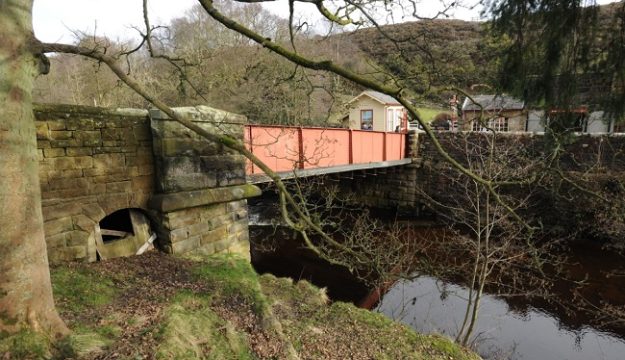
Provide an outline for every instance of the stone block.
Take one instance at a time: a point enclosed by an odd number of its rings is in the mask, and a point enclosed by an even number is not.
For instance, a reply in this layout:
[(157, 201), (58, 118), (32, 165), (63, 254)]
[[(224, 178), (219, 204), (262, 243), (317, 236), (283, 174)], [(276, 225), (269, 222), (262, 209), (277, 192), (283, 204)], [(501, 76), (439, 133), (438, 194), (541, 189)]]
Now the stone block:
[(210, 228), (208, 223), (197, 223), (187, 226), (186, 228), (188, 236), (202, 235), (203, 234), (209, 231)]
[(132, 185), (131, 181), (122, 181), (120, 182), (116, 182), (106, 183), (106, 192), (109, 193), (121, 193), (119, 192), (131, 193), (132, 191)]
[(70, 201), (49, 206), (42, 206), (42, 209), (44, 220), (47, 221), (67, 217), (68, 217), (82, 213), (82, 206), (78, 203), (74, 201)]
[(79, 189), (88, 188), (89, 184), (89, 180), (84, 178), (48, 178), (48, 189), (51, 190)]
[(76, 139), (69, 139), (67, 140), (51, 140), (50, 142), (50, 146), (53, 147), (80, 147), (82, 146), (82, 142)]
[(64, 218), (59, 218), (52, 220), (44, 222), (44, 231), (46, 236), (50, 236), (66, 232), (73, 231), (73, 222), (71, 217), (62, 217)]
[(46, 245), (48, 249), (63, 247), (67, 246), (67, 241), (66, 241), (68, 233), (62, 233), (58, 234), (49, 236), (46, 236)]
[(147, 154), (141, 153), (138, 148), (138, 151), (134, 153), (128, 153), (124, 154), (126, 166), (132, 166), (151, 165), (153, 168), (153, 158), (151, 154)]
[(232, 213), (232, 219), (235, 221), (239, 220), (243, 220), (248, 221), (248, 211), (244, 209), (242, 209)]
[(189, 238), (189, 233), (186, 227), (181, 228), (173, 229), (169, 232), (169, 233), (167, 238), (171, 244), (183, 241)]
[(81, 118), (77, 119), (67, 119), (66, 122), (66, 129), (69, 130), (81, 130), (90, 131), (94, 130), (94, 120), (89, 118)]
[(50, 179), (56, 179), (75, 178), (79, 178), (83, 177), (83, 170), (81, 169), (69, 169), (67, 170), (48, 170), (47, 173), (47, 177)]
[(187, 191), (183, 191), (169, 194), (165, 194), (155, 195), (151, 201), (151, 207), (163, 211), (170, 211), (218, 203), (223, 203), (235, 200), (239, 200), (260, 195), (261, 192), (259, 188), (250, 184), (220, 188)]
[(93, 232), (95, 228), (96, 222), (87, 216), (83, 214), (78, 214), (80, 215), (73, 216), (72, 219), (74, 224), (74, 228), (89, 233)]
[(164, 225), (170, 229), (174, 229), (183, 228), (197, 223), (201, 221), (198, 214), (193, 214), (186, 217), (165, 218)]
[(200, 216), (202, 220), (203, 221), (208, 222), (212, 219), (226, 214), (226, 204), (222, 203), (218, 203), (220, 204), (215, 204), (203, 207)]
[(98, 203), (107, 214), (110, 214), (117, 210), (127, 208), (129, 207), (129, 194), (123, 193), (118, 193), (114, 194), (99, 195), (97, 199), (98, 199)]
[(93, 204), (86, 204), (81, 206), (82, 212), (94, 222), (98, 222), (102, 220), (106, 215), (106, 214), (100, 205), (96, 203), (91, 203)]
[(38, 138), (37, 143), (37, 148), (40, 149), (50, 148), (51, 146), (50, 141), (46, 140), (39, 140)]
[(179, 242), (176, 242), (171, 244), (172, 248), (174, 254), (179, 254), (188, 252), (198, 248), (200, 245), (200, 238), (199, 236), (195, 236)]
[(121, 168), (125, 167), (125, 158), (123, 154), (115, 153), (108, 154), (99, 154), (93, 155), (93, 168)]
[(222, 252), (230, 248), (235, 242), (228, 238), (225, 238), (218, 241), (213, 242), (212, 244), (216, 253)]
[(124, 134), (127, 130), (128, 129), (122, 128), (104, 128), (106, 129), (101, 129), (101, 139), (105, 141), (110, 140), (120, 140), (122, 139)]
[(93, 149), (90, 147), (71, 147), (66, 149), (67, 156), (72, 156), (70, 157), (79, 156), (91, 156), (93, 153)]
[(105, 128), (106, 124), (107, 121), (104, 119), (94, 119), (94, 128), (97, 129)]
[(220, 227), (223, 225), (228, 224), (232, 222), (232, 216), (229, 214), (224, 214), (224, 215), (212, 217), (209, 221), (210, 227), (211, 229), (215, 229)]
[(108, 129), (115, 128), (124, 128), (129, 126), (128, 122), (123, 119), (117, 118), (108, 118), (104, 123), (104, 128)]
[(122, 152), (121, 146), (125, 145), (122, 141), (116, 140), (103, 140), (102, 143), (102, 147), (115, 148), (117, 149), (109, 149), (108, 152)]
[(237, 234), (241, 232), (247, 232), (248, 230), (248, 223), (247, 219), (244, 220), (235, 222), (229, 225), (227, 229), (229, 235), (230, 234)]
[(60, 131), (49, 131), (49, 138), (52, 140), (69, 140), (73, 138), (73, 132), (71, 131), (66, 131), (62, 130)]
[(205, 233), (201, 236), (201, 244), (204, 245), (213, 243), (226, 239), (228, 234), (227, 229), (225, 226), (209, 231)]
[(66, 128), (66, 121), (64, 120), (47, 120), (46, 123), (49, 129), (54, 131), (65, 130)]
[(145, 165), (140, 165), (136, 167), (139, 176), (150, 175), (154, 174), (155, 170), (153, 165), (151, 164), (143, 164)]
[(131, 180), (131, 190), (134, 192), (147, 192), (151, 191), (154, 187), (153, 177), (148, 175), (143, 176), (133, 177)]
[(67, 245), (70, 246), (85, 246), (86, 248), (90, 233), (85, 231), (82, 231), (76, 230), (69, 233), (69, 234), (67, 238)]
[(151, 140), (152, 138), (151, 130), (149, 126), (146, 124), (142, 126), (134, 126), (133, 128), (133, 132), (135, 139), (140, 140)]
[(91, 194), (104, 194), (106, 191), (106, 184), (104, 183), (90, 183), (88, 189), (88, 193)]
[(100, 165), (100, 166), (82, 170), (85, 177), (91, 177), (94, 182), (102, 183), (118, 181), (129, 180), (131, 176), (128, 171), (128, 167), (108, 167)]
[(102, 140), (100, 131), (76, 131), (73, 136), (82, 143), (82, 146), (87, 147), (99, 146), (102, 145)]
[(241, 201), (232, 201), (227, 203), (226, 206), (227, 211), (230, 212), (236, 211), (240, 209), (245, 209), (247, 208), (245, 199)]
[(214, 247), (215, 246), (211, 243), (207, 244), (201, 245), (199, 247), (191, 251), (195, 254), (204, 255), (212, 255), (216, 253)]
[(72, 246), (70, 247), (65, 247), (52, 249), (49, 253), (49, 259), (51, 263), (55, 264), (61, 262), (76, 260), (85, 260), (87, 257), (87, 250), (86, 246)]
[(50, 139), (49, 135), (49, 131), (47, 123), (38, 121), (35, 123), (36, 127), (36, 135), (38, 140), (48, 140)]
[(144, 209), (148, 207), (148, 203), (150, 198), (150, 193), (148, 192), (134, 192), (130, 194), (129, 201), (129, 206), (132, 207), (140, 208)]

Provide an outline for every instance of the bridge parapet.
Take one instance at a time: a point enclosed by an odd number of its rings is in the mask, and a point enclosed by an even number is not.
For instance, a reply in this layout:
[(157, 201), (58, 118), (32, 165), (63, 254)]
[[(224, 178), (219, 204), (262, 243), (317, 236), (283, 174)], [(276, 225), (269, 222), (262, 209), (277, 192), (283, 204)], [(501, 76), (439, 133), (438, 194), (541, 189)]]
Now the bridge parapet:
[[(245, 199), (260, 194), (260, 190), (254, 186), (246, 184), (245, 169), (245, 158), (241, 155), (226, 149), (222, 145), (209, 142), (156, 109), (150, 112), (156, 170), (156, 189), (160, 192), (151, 199), (150, 206), (157, 211), (160, 219), (159, 236), (164, 242), (163, 246), (168, 252), (179, 253), (195, 250), (207, 253), (217, 252), (236, 246), (249, 253), (247, 212)], [(241, 141), (243, 140), (243, 127), (246, 122), (246, 117), (203, 106), (175, 109), (179, 114), (191, 120), (206, 130), (221, 134), (227, 134)]]
[[(257, 188), (245, 184), (244, 163), (242, 158), (198, 137), (178, 124), (156, 113), (150, 118), (147, 110), (127, 109), (110, 109), (80, 106), (58, 105), (36, 105), (35, 109), (40, 169), (42, 204), (48, 253), (51, 262), (73, 260), (96, 261), (96, 229), (100, 221), (118, 210), (131, 208), (140, 209), (149, 217), (158, 234), (158, 245), (166, 251), (177, 253), (193, 250), (207, 252), (238, 249), (245, 252), (248, 245), (246, 198), (260, 193)], [(176, 109), (206, 128), (221, 132), (228, 131), (242, 140), (244, 117), (204, 107)]]

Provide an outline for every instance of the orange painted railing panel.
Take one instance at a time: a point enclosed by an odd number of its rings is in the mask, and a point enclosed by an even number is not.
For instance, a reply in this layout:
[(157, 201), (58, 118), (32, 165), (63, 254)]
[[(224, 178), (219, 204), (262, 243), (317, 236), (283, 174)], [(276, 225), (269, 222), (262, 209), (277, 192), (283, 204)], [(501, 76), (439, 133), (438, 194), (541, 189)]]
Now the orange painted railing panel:
[(307, 169), (312, 168), (335, 166), (349, 164), (349, 132), (342, 129), (304, 128), (302, 128), (303, 150), (303, 168)]
[[(307, 169), (345, 165), (398, 160), (405, 158), (406, 133), (390, 133), (347, 129), (279, 126), (261, 125), (245, 125), (245, 141), (249, 150), (272, 169), (277, 172), (291, 171), (295, 169)], [(257, 166), (248, 161), (246, 169), (247, 174), (259, 174), (263, 173)]]

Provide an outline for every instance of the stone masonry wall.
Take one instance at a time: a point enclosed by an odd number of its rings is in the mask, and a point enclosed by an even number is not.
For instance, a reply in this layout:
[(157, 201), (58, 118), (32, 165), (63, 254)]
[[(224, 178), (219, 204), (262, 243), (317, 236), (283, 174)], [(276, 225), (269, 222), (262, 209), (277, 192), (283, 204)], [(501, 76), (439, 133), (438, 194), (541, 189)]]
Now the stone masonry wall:
[[(343, 190), (352, 194), (354, 200), (362, 205), (371, 207), (396, 209), (400, 211), (418, 215), (421, 208), (416, 187), (416, 183), (418, 180), (418, 174), (419, 164), (413, 163), (411, 164), (355, 173), (351, 178), (346, 178), (343, 174), (339, 175), (340, 185)], [(408, 137), (406, 153), (408, 157), (413, 158), (417, 156), (419, 138), (414, 131), (411, 131)]]
[(45, 231), (50, 261), (85, 260), (94, 261), (96, 256), (93, 239), (89, 241), (95, 225), (108, 214), (123, 208), (145, 208), (153, 188), (154, 170), (149, 119), (145, 110), (117, 110), (78, 106), (50, 105), (37, 105), (35, 110), (40, 166), (40, 177)]
[[(249, 254), (248, 220), (246, 198), (260, 195), (260, 190), (255, 186), (246, 184), (245, 169), (245, 158), (219, 144), (209, 143), (198, 135), (172, 120), (160, 111), (151, 112), (155, 160), (157, 167), (157, 177), (156, 186), (160, 193), (151, 200), (151, 207), (156, 210), (160, 219), (158, 232), (166, 250), (175, 253), (186, 252), (192, 250), (204, 253), (218, 252), (228, 249)], [(209, 131), (228, 135), (238, 140), (243, 140), (243, 126), (246, 122), (246, 117), (206, 107), (180, 109), (179, 113)]]
[[(166, 119), (157, 112), (150, 117), (147, 110), (125, 109), (109, 109), (79, 106), (57, 105), (37, 105), (35, 109), (45, 232), (49, 256), (51, 263), (71, 260), (96, 261), (94, 230), (97, 223), (119, 209), (138, 208), (149, 216), (158, 235), (158, 245), (166, 251), (176, 253), (195, 250), (207, 253), (222, 251), (248, 251), (247, 212), (246, 198), (260, 194), (258, 188), (245, 184), (244, 161), (237, 155), (225, 151), (221, 146), (208, 143), (173, 121)], [(215, 131), (227, 131), (236, 137), (242, 137), (245, 118), (206, 107), (176, 109), (182, 114)]]
[[(353, 194), (356, 201), (363, 205), (375, 207), (395, 209), (418, 216), (424, 208), (416, 186), (421, 186), (432, 192), (445, 191), (446, 179), (438, 176), (441, 169), (450, 168), (427, 135), (411, 132), (408, 141), (408, 154), (413, 160), (413, 164), (383, 169), (354, 173), (351, 177), (344, 174), (339, 175), (342, 189)], [(560, 167), (566, 171), (584, 171), (599, 164), (607, 172), (625, 173), (625, 136), (613, 135), (594, 135), (586, 134), (570, 138), (564, 146), (564, 152), (560, 160)], [(530, 133), (500, 133), (500, 146), (505, 149), (511, 147), (520, 148), (527, 156), (539, 158), (543, 156), (546, 148), (544, 136)], [(475, 142), (485, 133), (476, 133), (438, 132), (437, 137), (444, 148), (455, 158), (460, 160), (464, 159), (463, 146), (463, 137), (468, 136), (468, 141)]]

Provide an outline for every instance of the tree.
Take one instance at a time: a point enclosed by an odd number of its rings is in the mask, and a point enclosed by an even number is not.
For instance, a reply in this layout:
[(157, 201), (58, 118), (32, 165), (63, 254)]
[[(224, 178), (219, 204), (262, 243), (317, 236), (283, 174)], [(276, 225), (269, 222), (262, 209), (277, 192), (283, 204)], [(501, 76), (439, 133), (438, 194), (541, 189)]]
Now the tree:
[[(555, 262), (547, 261), (549, 254), (546, 250), (556, 242), (555, 238), (542, 242), (539, 247), (531, 242), (534, 226), (532, 219), (523, 215), (523, 222), (516, 221), (502, 204), (496, 200), (484, 185), (449, 168), (443, 167), (424, 169), (429, 175), (418, 190), (422, 198), (454, 231), (435, 243), (430, 251), (422, 254), (428, 265), (418, 269), (442, 278), (451, 276), (460, 277), (467, 288), (466, 309), (455, 340), (465, 346), (469, 346), (477, 322), (482, 296), (486, 288), (497, 289), (500, 295), (523, 293), (527, 296), (543, 294), (543, 264), (548, 263), (551, 267)], [(501, 135), (491, 129), (487, 132), (449, 134), (445, 139), (445, 146), (466, 166), (481, 177), (493, 182), (501, 199), (516, 212), (526, 212), (533, 196), (540, 185), (526, 183), (527, 174), (538, 174), (544, 161), (543, 157), (528, 153), (522, 141), (518, 137)], [(534, 288), (516, 288), (530, 282)], [(444, 259), (455, 259), (452, 264)], [(435, 191), (443, 186), (445, 191)], [(488, 124), (488, 119), (483, 119), (484, 124)]]
[(0, 160), (0, 240), (0, 333), (13, 333), (24, 328), (60, 336), (68, 331), (55, 309), (52, 294), (45, 241), (38, 170), (38, 160), (31, 95), (34, 78), (39, 74), (47, 72), (47, 62), (41, 54), (33, 50), (32, 23), (31, 19), (32, 1), (13, 0), (0, 2), (0, 32), (2, 36), (0, 43), (0, 150), (2, 154)]

